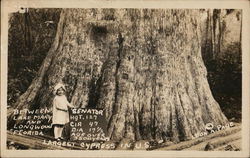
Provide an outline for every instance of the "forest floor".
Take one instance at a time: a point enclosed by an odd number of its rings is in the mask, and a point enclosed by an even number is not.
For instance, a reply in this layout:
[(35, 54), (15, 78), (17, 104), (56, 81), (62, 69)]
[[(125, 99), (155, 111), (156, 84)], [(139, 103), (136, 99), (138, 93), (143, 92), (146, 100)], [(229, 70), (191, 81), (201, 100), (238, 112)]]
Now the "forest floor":
[[(235, 124), (235, 126), (227, 129), (223, 130), (201, 137), (191, 140), (182, 142), (175, 144), (171, 142), (158, 143), (154, 143), (150, 142), (150, 146), (147, 148), (135, 148), (136, 144), (140, 143), (141, 144), (145, 144), (146, 141), (138, 141), (133, 144), (128, 146), (124, 145), (126, 143), (130, 143), (125, 141), (119, 143), (115, 143), (116, 145), (115, 150), (159, 150), (163, 151), (174, 150), (183, 150), (206, 151), (238, 151), (242, 150), (241, 141), (241, 124)], [(87, 148), (86, 146), (84, 147), (76, 143), (72, 146), (71, 144), (67, 145), (66, 146), (67, 142), (55, 145), (54, 140), (53, 142), (53, 137), (49, 136), (43, 136), (45, 137), (38, 136), (16, 135), (8, 131), (7, 134), (7, 144), (8, 149), (26, 149), (55, 150), (53, 149), (62, 150), (86, 150)], [(112, 142), (105, 142), (106, 145)], [(46, 144), (44, 140), (47, 140)], [(96, 150), (94, 147), (92, 150)], [(120, 145), (123, 144), (123, 146)]]
[(187, 150), (206, 151), (210, 150), (217, 151), (237, 151), (242, 150), (241, 141), (241, 125), (239, 124), (234, 127), (224, 130), (219, 131), (212, 134), (191, 140), (182, 142), (176, 144), (163, 146), (155, 149), (156, 150)]

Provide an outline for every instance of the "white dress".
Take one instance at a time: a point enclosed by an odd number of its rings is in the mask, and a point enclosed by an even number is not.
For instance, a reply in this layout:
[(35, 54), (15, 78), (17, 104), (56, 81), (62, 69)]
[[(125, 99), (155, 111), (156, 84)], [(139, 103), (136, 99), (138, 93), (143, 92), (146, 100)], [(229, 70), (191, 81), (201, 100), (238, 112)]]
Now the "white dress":
[(71, 107), (73, 106), (68, 102), (68, 101), (65, 95), (60, 96), (56, 95), (53, 101), (53, 113), (52, 124), (58, 124), (63, 125), (69, 122), (69, 117), (68, 106)]

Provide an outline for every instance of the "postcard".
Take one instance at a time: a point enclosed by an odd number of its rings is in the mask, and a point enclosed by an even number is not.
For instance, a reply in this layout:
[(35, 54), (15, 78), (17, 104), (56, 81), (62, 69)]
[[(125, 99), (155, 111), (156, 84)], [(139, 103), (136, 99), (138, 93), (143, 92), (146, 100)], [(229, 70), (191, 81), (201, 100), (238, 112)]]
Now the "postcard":
[(1, 157), (191, 157), (249, 157), (249, 62), (249, 5), (249, 1), (128, 1), (109, 0), (103, 1), (81, 1), (75, 0), (67, 1), (47, 0), (43, 1), (19, 0), (9, 1), (3, 0), (1, 10), (1, 135)]

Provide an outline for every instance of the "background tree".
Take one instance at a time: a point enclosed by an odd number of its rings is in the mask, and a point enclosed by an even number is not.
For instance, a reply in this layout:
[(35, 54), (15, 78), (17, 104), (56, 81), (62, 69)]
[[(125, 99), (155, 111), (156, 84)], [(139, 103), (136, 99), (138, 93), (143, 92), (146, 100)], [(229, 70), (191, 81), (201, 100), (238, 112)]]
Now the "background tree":
[(52, 91), (55, 84), (62, 81), (67, 85), (69, 99), (75, 107), (105, 108), (108, 122), (108, 133), (111, 139), (118, 140), (125, 138), (134, 140), (143, 139), (159, 139), (177, 141), (191, 139), (196, 133), (204, 130), (206, 122), (216, 125), (223, 125), (228, 122), (212, 95), (206, 77), (207, 73), (201, 55), (201, 40), (199, 10), (127, 9), (64, 9), (61, 14), (54, 42), (41, 66), (37, 76), (26, 91), (18, 100), (14, 107), (18, 109), (28, 108), (32, 109), (50, 107), (53, 98)]
[(202, 53), (205, 65), (208, 71), (208, 80), (213, 94), (215, 98), (219, 103), (222, 109), (228, 118), (233, 121), (241, 121), (241, 98), (242, 94), (241, 90), (242, 82), (242, 68), (241, 45), (242, 23), (241, 10), (228, 9), (222, 10), (215, 9), (213, 10), (207, 10), (203, 12), (206, 14), (202, 29)]
[(17, 98), (23, 93), (25, 92), (33, 79), (37, 74), (43, 60), (46, 56), (49, 49), (50, 49), (51, 45), (54, 40), (56, 32), (57, 24), (59, 20), (60, 16), (60, 9), (34, 9), (23, 9), (25, 13), (15, 13), (9, 14), (9, 22), (8, 45), (8, 105), (11, 105), (16, 102)]

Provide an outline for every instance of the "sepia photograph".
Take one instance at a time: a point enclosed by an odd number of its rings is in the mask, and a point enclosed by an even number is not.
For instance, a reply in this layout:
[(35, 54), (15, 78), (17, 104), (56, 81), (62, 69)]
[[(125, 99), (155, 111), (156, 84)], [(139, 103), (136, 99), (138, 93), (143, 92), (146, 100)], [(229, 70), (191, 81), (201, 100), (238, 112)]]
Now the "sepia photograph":
[[(248, 20), (243, 15), (250, 11), (239, 7), (199, 7), (195, 8), (161, 7), (113, 7), (94, 5), (77, 7), (78, 1), (71, 7), (28, 5), (21, 3), (6, 15), (6, 34), (1, 35), (1, 40), (6, 39), (5, 51), (1, 47), (1, 114), (2, 118), (1, 131), (5, 133), (1, 148), (12, 153), (21, 153), (27, 151), (37, 151), (38, 157), (43, 156), (40, 150), (47, 152), (55, 150), (74, 152), (87, 152), (92, 151), (100, 154), (109, 151), (117, 152), (128, 151), (132, 154), (138, 152), (145, 155), (153, 152), (157, 153), (174, 151), (183, 153), (191, 152), (213, 153), (238, 155), (242, 152), (249, 155), (249, 149), (244, 148), (244, 140), (249, 148), (249, 77), (243, 77), (249, 75), (249, 52), (244, 52), (243, 45), (249, 48), (249, 39), (242, 37), (249, 35), (249, 31), (244, 35), (244, 22)], [(248, 62), (243, 61), (244, 54), (248, 54), (245, 58)], [(10, 7), (5, 0), (5, 8)], [(5, 154), (5, 158), (11, 155)], [(248, 64), (247, 68), (243, 64)]]

